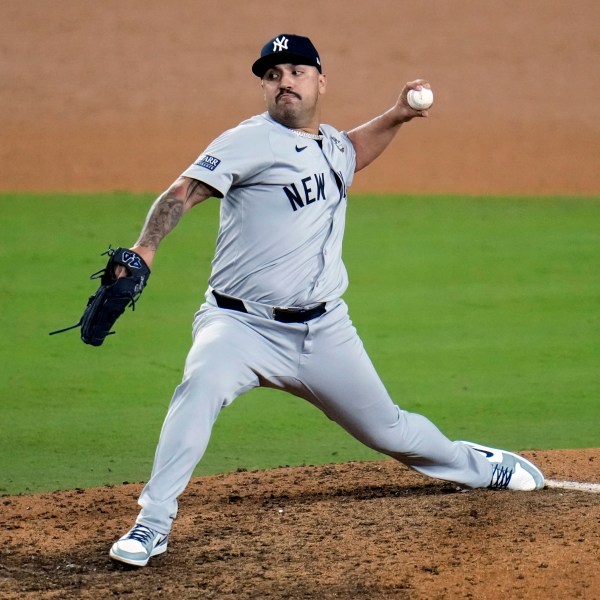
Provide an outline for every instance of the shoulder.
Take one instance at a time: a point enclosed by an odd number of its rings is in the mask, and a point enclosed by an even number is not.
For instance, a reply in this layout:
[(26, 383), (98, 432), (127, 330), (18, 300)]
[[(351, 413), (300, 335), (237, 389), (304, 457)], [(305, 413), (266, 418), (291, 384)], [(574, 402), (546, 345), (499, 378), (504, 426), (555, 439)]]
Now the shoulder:
[(261, 115), (257, 115), (243, 121), (236, 126), (223, 132), (215, 141), (219, 140), (224, 142), (231, 141), (239, 142), (244, 141), (259, 143), (261, 139), (268, 143), (270, 129), (268, 121)]
[(236, 126), (223, 132), (209, 144), (205, 151), (206, 154), (226, 162), (232, 160), (236, 163), (240, 161), (247, 162), (270, 153), (269, 127), (265, 119), (259, 115), (241, 122)]
[(337, 135), (341, 135), (341, 132), (334, 127), (328, 124), (323, 124), (323, 122), (320, 126), (320, 131), (328, 137), (329, 137)]
[(281, 158), (282, 149), (285, 148), (286, 141), (298, 139), (286, 127), (277, 122), (266, 112), (243, 121), (237, 126), (223, 133), (218, 139), (220, 143), (228, 145), (239, 155), (245, 155), (248, 159), (263, 164), (272, 164), (277, 158)]
[(324, 135), (326, 139), (336, 142), (351, 145), (350, 139), (345, 131), (341, 131), (330, 125), (325, 124), (321, 124), (320, 129)]
[(320, 129), (323, 134), (325, 139), (329, 145), (350, 157), (354, 157), (355, 152), (354, 147), (349, 137), (345, 131), (340, 131), (331, 125), (321, 124)]
[[(198, 178), (209, 183), (223, 193), (232, 185), (240, 184), (256, 173), (262, 171), (273, 163), (274, 159), (270, 141), (270, 128), (268, 122), (260, 115), (245, 120), (235, 127), (225, 131), (211, 142), (195, 163), (184, 174), (196, 173), (189, 176), (194, 177), (201, 174)], [(227, 185), (219, 183), (220, 187), (214, 183), (214, 179), (219, 177), (227, 179)], [(206, 169), (212, 174), (207, 175)]]

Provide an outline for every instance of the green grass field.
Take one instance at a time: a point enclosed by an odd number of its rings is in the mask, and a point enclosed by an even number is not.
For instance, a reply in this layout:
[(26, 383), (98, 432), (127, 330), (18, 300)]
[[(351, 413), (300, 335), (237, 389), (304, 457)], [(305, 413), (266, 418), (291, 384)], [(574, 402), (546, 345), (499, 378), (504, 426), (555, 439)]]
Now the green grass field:
[[(354, 321), (390, 393), (402, 407), (429, 416), (450, 438), (464, 438), (514, 449), (600, 446), (600, 198), (351, 197), (344, 255), (352, 283), (346, 295)], [(50, 337), (47, 332), (76, 322), (96, 284), (87, 278), (106, 262), (98, 255), (109, 245), (132, 244), (154, 197), (117, 193), (98, 195), (0, 195), (3, 219), (1, 253), (1, 359), (0, 493), (18, 493), (147, 480), (163, 418), (191, 340), (191, 320), (206, 287), (217, 229), (218, 201), (212, 200), (192, 211), (162, 245), (147, 288), (135, 314), (128, 312), (116, 325), (117, 332), (100, 349), (83, 345), (76, 331)], [(269, 390), (257, 390), (239, 399), (222, 413), (197, 474), (278, 466), (382, 458), (360, 445), (306, 402)]]

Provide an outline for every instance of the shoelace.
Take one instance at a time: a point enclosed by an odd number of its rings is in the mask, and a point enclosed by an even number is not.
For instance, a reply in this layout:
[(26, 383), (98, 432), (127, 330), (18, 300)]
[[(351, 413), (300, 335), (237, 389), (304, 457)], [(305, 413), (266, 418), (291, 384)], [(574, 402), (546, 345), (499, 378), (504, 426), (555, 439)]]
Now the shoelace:
[(127, 539), (133, 539), (142, 543), (145, 544), (152, 539), (155, 534), (152, 530), (142, 525), (136, 525), (127, 536)]
[(494, 464), (493, 467), (492, 479), (490, 484), (488, 487), (491, 489), (506, 489), (509, 484), (511, 479), (514, 472), (511, 468), (502, 466), (501, 464)]

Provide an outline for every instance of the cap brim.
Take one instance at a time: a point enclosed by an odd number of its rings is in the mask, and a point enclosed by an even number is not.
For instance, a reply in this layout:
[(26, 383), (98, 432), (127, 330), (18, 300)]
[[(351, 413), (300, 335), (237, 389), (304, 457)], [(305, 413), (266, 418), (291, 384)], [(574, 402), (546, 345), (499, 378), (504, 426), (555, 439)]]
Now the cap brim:
[(252, 66), (252, 72), (258, 77), (262, 78), (266, 71), (273, 66), (280, 64), (286, 64), (307, 65), (316, 67), (321, 74), (321, 66), (313, 60), (303, 55), (287, 52), (279, 52), (259, 58)]

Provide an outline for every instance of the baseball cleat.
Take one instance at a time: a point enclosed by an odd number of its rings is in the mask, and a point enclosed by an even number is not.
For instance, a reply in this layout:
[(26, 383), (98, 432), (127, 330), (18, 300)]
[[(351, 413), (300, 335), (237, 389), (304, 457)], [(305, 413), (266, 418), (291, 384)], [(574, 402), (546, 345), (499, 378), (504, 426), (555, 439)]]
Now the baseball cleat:
[(111, 559), (130, 565), (141, 567), (146, 566), (150, 558), (163, 553), (167, 550), (168, 540), (168, 535), (164, 535), (154, 531), (143, 525), (135, 525), (130, 531), (113, 544), (109, 553)]
[(531, 491), (543, 488), (545, 483), (543, 473), (532, 463), (520, 455), (504, 450), (488, 447), (470, 442), (465, 441), (461, 443), (466, 444), (476, 451), (484, 455), (487, 460), (493, 465), (492, 479), (488, 487), (490, 489), (506, 489), (516, 491)]

